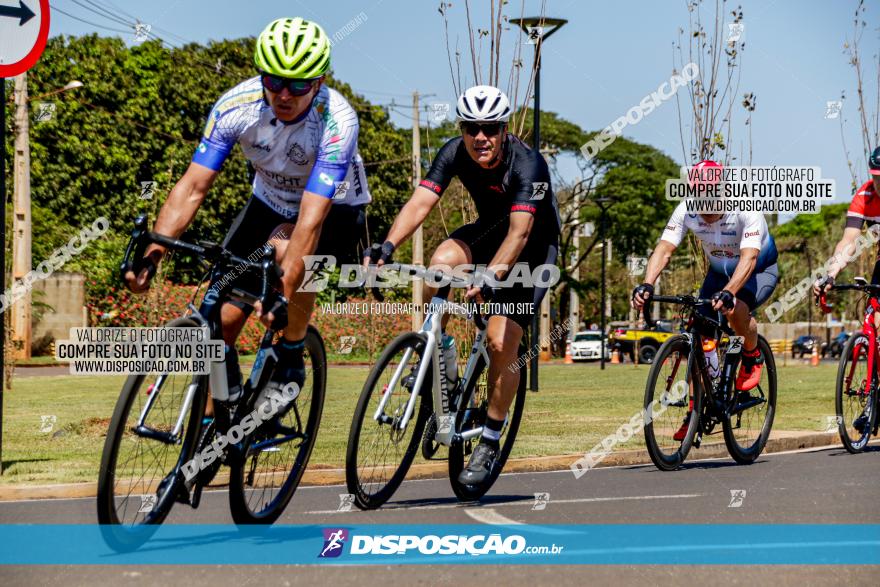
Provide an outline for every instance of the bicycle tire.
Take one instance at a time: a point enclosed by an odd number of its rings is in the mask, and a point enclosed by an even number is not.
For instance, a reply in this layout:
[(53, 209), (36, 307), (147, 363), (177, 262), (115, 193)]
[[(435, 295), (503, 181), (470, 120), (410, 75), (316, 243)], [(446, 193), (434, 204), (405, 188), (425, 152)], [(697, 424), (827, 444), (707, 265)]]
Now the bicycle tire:
[[(513, 447), (521, 421), (526, 395), (526, 367), (521, 367), (517, 391), (508, 420), (507, 428), (502, 432), (503, 436), (498, 456), (487, 479), (478, 485), (469, 485), (460, 483), (458, 478), (465, 466), (465, 460), (470, 451), (470, 446), (479, 441), (479, 438), (461, 442), (455, 442), (449, 447), (448, 464), (449, 477), (453, 492), (460, 501), (472, 501), (479, 500), (489, 491), (500, 475)], [(472, 376), (463, 393), (461, 406), (468, 405), (486, 368), (485, 360), (480, 356)], [(456, 431), (461, 432), (464, 425), (468, 409), (458, 409), (455, 422)], [(480, 405), (478, 414), (474, 418), (474, 426), (482, 426), (485, 420), (485, 407)]]
[[(764, 360), (763, 372), (767, 375), (767, 390), (765, 394), (761, 383), (756, 387), (764, 396), (767, 408), (760, 431), (752, 445), (744, 448), (736, 438), (736, 430), (741, 430), (742, 412), (734, 416), (738, 425), (735, 427), (732, 416), (726, 416), (722, 422), (724, 440), (730, 455), (738, 464), (751, 464), (759, 457), (763, 450), (769, 437), (775, 415), (777, 396), (777, 376), (774, 356), (768, 342), (759, 334), (758, 339), (758, 347)], [(752, 394), (754, 390), (746, 393)]]
[[(127, 378), (116, 404), (108, 429), (101, 458), (97, 491), (97, 516), (105, 541), (116, 551), (130, 551), (143, 544), (166, 518), (183, 483), (183, 479), (179, 472), (173, 479), (170, 475), (193, 457), (197, 438), (200, 433), (207, 395), (208, 375), (194, 375), (190, 379), (197, 387), (191, 406), (178, 457), (174, 462), (174, 466), (167, 472), (156, 488), (155, 503), (139, 523), (127, 524), (121, 520), (116, 508), (116, 499), (120, 497), (116, 493), (116, 470), (123, 438), (127, 430), (132, 406), (148, 375), (132, 375)], [(168, 323), (167, 327), (201, 328), (201, 324), (190, 318), (179, 318)], [(133, 496), (131, 492), (123, 498), (127, 512), (127, 500)], [(147, 491), (152, 491), (152, 483), (145, 486)]]
[[(353, 415), (346, 453), (346, 482), (349, 493), (354, 496), (354, 504), (361, 509), (375, 509), (387, 502), (393, 495), (404, 479), (412, 463), (423, 437), (426, 422), (431, 412), (431, 403), (427, 398), (432, 388), (433, 370), (429, 364), (421, 389), (417, 393), (416, 406), (408, 426), (414, 432), (398, 458), (399, 464), (390, 476), (377, 482), (365, 478), (367, 471), (362, 475), (359, 469), (359, 458), (364, 456), (360, 444), (365, 422), (377, 423), (371, 418), (379, 403), (371, 403), (376, 387), (387, 367), (397, 368), (399, 362), (391, 363), (393, 359), (402, 351), (412, 348), (419, 366), (425, 360), (431, 360), (431, 355), (427, 353), (425, 336), (415, 332), (407, 332), (400, 335), (387, 345), (366, 380)], [(378, 434), (374, 435), (377, 444), (384, 433), (382, 426), (393, 429), (393, 420), (391, 424), (379, 424)], [(399, 434), (396, 442), (389, 431), (391, 443), (397, 445), (403, 436)], [(378, 470), (381, 475), (386, 470), (385, 460)], [(376, 473), (377, 467), (373, 466), (371, 472)], [(388, 390), (382, 389), (383, 394)]]
[[(851, 370), (850, 377), (854, 376), (855, 367), (849, 367), (854, 349), (860, 347), (857, 363), (861, 357), (865, 357), (864, 364), (867, 372), (867, 354), (861, 354), (861, 348), (869, 348), (869, 340), (863, 332), (859, 331), (853, 334), (846, 343), (840, 358), (836, 381), (835, 404), (838, 433), (845, 449), (852, 454), (863, 452), (869, 442), (874, 422), (869, 422), (862, 433), (852, 427), (854, 411), (845, 409), (851, 405), (851, 400), (844, 405), (844, 395), (851, 399), (853, 395), (851, 389), (852, 381), (847, 382), (847, 373)], [(877, 380), (877, 373), (870, 376), (865, 372), (858, 382), (860, 386), (865, 385), (869, 386), (869, 392), (863, 396), (865, 400), (864, 404), (857, 400), (856, 408), (861, 414), (868, 405), (876, 406)], [(872, 421), (876, 416), (876, 410), (872, 410)], [(858, 438), (849, 432), (858, 432)], [(862, 395), (859, 389), (856, 396)]]
[[(229, 499), (230, 509), (234, 522), (239, 525), (262, 524), (272, 524), (280, 517), (296, 491), (304, 473), (316, 441), (321, 419), (326, 390), (327, 368), (325, 347), (319, 332), (310, 325), (307, 330), (304, 347), (312, 364), (312, 392), (310, 398), (308, 416), (306, 421), (303, 441), (299, 446), (288, 476), (283, 482), (277, 494), (268, 502), (267, 506), (255, 512), (249, 503), (249, 491), (257, 492), (246, 485), (248, 459), (240, 454), (231, 459), (230, 466)], [(252, 435), (243, 440), (243, 446), (249, 446), (256, 436)], [(283, 418), (289, 418), (297, 415), (292, 409)], [(294, 402), (298, 403), (305, 397), (302, 391)]]
[[(672, 471), (680, 468), (686, 459), (693, 445), (693, 441), (699, 425), (702, 408), (703, 388), (699, 370), (690, 361), (690, 343), (687, 336), (680, 334), (667, 339), (659, 349), (651, 365), (647, 380), (644, 399), (645, 419), (644, 433), (646, 445), (650, 458), (657, 468), (663, 471)], [(662, 406), (663, 396), (656, 398), (655, 388), (662, 370), (674, 353), (678, 353), (677, 362), (684, 361), (685, 370), (685, 380), (689, 385), (689, 398), (694, 404), (687, 410), (690, 414), (687, 431), (683, 440), (677, 445), (672, 444), (677, 447), (673, 452), (667, 453), (662, 450), (655, 431), (655, 422), (658, 416), (665, 412), (670, 404), (661, 412), (655, 415), (652, 405), (655, 400)], [(663, 426), (664, 431), (669, 426)]]

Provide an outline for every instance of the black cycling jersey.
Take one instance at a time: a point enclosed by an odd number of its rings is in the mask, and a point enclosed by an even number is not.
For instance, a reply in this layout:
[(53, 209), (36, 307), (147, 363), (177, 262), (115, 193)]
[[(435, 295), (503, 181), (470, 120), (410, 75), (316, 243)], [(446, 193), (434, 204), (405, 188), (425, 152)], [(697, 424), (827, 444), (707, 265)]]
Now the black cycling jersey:
[(502, 145), (502, 163), (493, 169), (483, 168), (473, 160), (467, 152), (462, 137), (453, 138), (441, 148), (433, 162), (430, 170), (419, 184), (440, 196), (448, 186), (453, 177), (457, 176), (474, 200), (480, 222), (489, 226), (508, 225), (510, 213), (517, 211), (530, 213), (535, 217), (530, 239), (555, 242), (560, 232), (560, 223), (556, 199), (552, 189), (549, 170), (544, 158), (513, 135), (507, 134)]

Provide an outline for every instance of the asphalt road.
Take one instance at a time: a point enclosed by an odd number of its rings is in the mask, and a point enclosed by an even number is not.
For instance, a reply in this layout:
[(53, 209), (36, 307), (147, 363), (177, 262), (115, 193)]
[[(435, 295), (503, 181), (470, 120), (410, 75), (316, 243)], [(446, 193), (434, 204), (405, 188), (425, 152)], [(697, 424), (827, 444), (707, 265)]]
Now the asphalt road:
[[(750, 466), (737, 466), (730, 459), (693, 461), (682, 470), (666, 474), (649, 465), (594, 469), (578, 480), (569, 472), (503, 474), (489, 495), (479, 504), (459, 504), (445, 479), (406, 481), (392, 501), (377, 511), (338, 511), (344, 486), (300, 488), (279, 523), (338, 526), (346, 524), (451, 524), (525, 524), (752, 523), (880, 523), (880, 447), (874, 447), (864, 454), (853, 456), (838, 448), (766, 455)], [(215, 566), (171, 567), (60, 567), (0, 567), (3, 585), (64, 584), (93, 584), (111, 579), (113, 584), (150, 585), (169, 582), (196, 585), (296, 584), (337, 579), (364, 581), (397, 578), (403, 584), (445, 584), (503, 579), (506, 584), (628, 584), (687, 585), (693, 584), (806, 585), (822, 584), (877, 585), (877, 567), (763, 567), (632, 566), (538, 567), (531, 566), (405, 567), (223, 567)], [(0, 523), (95, 523), (93, 499), (0, 502)], [(198, 511), (178, 505), (165, 523), (231, 523), (225, 490), (206, 493)], [(534, 493), (550, 494), (542, 510)]]

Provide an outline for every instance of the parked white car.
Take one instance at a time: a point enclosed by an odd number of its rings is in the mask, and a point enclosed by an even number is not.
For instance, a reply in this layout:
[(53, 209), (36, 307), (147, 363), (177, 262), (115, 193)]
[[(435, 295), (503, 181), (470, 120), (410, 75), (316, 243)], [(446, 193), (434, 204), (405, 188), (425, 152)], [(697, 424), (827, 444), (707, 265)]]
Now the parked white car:
[[(592, 331), (583, 331), (576, 333), (574, 339), (570, 344), (570, 352), (572, 360), (576, 361), (583, 360), (600, 360), (602, 333), (596, 329)], [(610, 346), (606, 339), (605, 358), (610, 360)]]

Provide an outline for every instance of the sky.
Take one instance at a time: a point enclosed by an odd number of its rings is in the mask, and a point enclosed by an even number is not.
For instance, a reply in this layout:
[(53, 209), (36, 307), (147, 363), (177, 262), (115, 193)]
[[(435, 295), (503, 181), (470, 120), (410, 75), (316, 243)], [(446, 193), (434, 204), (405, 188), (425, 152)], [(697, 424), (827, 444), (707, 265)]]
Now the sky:
[[(52, 0), (51, 34), (79, 35), (93, 32), (119, 36), (133, 42), (134, 33), (119, 21), (140, 20), (169, 43), (199, 42), (256, 35), (269, 21), (282, 16), (301, 16), (319, 22), (336, 41), (332, 56), (333, 73), (376, 104), (393, 104), (393, 121), (408, 128), (413, 91), (419, 91), (425, 103), (454, 103), (456, 97), (448, 64), (443, 19), (438, 11), (439, 0), (358, 0), (312, 1), (158, 0), (150, 2), (127, 0)], [(754, 165), (820, 166), (823, 176), (837, 180), (837, 201), (849, 201), (851, 179), (842, 145), (840, 119), (826, 119), (826, 103), (846, 94), (842, 112), (845, 140), (862, 182), (868, 180), (855, 100), (855, 73), (843, 51), (845, 41), (853, 36), (853, 16), (858, 0), (744, 0), (726, 3), (726, 16), (738, 5), (742, 5), (745, 41), (739, 95), (753, 91), (758, 101), (752, 120), (752, 161)], [(673, 69), (672, 44), (689, 19), (685, 0), (546, 0), (544, 14), (569, 21), (545, 42), (541, 83), (541, 105), (588, 130), (603, 129), (670, 78)], [(660, 149), (679, 163), (684, 162), (675, 101), (668, 101), (625, 131), (624, 136)], [(880, 30), (873, 23), (880, 22), (880, 0), (866, 0), (868, 26), (861, 39), (862, 58), (867, 63), (880, 52)], [(509, 70), (516, 48), (527, 65), (532, 61), (532, 47), (514, 27), (503, 33), (501, 68)], [(448, 10), (450, 44), (468, 54), (464, 0), (453, 0)], [(512, 0), (506, 13), (518, 18), (522, 1), (525, 16), (540, 15), (542, 0)], [(733, 147), (739, 153), (747, 136), (742, 108), (735, 107)], [(488, 1), (470, 0), (473, 25), (485, 27), (489, 20)], [(866, 67), (870, 100), (876, 100), (878, 71)], [(577, 170), (571, 161), (562, 161), (559, 168), (568, 181), (577, 181)], [(508, 90), (507, 75), (501, 75), (503, 89)], [(707, 0), (706, 16), (715, 2)], [(91, 23), (80, 22), (60, 10)], [(128, 31), (114, 32), (101, 27)]]

